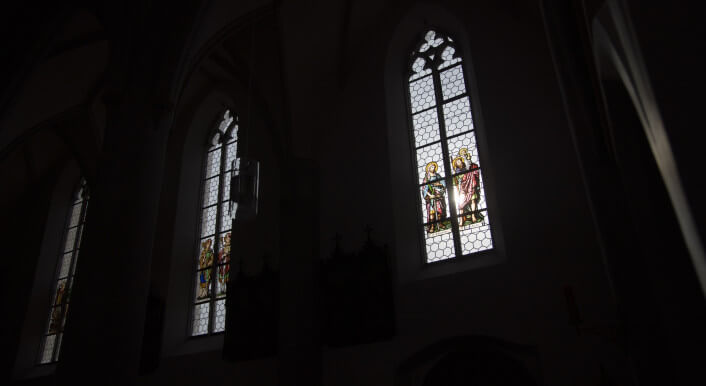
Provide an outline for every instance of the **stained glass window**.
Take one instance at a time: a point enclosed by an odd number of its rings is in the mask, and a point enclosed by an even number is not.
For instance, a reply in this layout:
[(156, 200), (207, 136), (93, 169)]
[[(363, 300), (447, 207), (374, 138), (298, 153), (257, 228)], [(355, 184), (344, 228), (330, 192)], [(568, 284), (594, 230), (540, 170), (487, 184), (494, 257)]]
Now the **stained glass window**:
[(493, 242), (476, 139), (470, 97), (462, 61), (453, 39), (439, 31), (428, 30), (410, 58), (408, 84), (409, 110), (413, 141), (422, 229), (426, 261), (435, 262), (487, 250), (493, 248)]
[(236, 208), (229, 205), (231, 168), (236, 167), (238, 118), (226, 110), (215, 132), (210, 139), (206, 152), (202, 184), (200, 224), (195, 259), (194, 289), (192, 301), (191, 336), (197, 336), (223, 332), (225, 328), (225, 303), (230, 266), (232, 216)]
[(66, 319), (70, 302), (70, 298), (80, 247), (89, 197), (86, 182), (82, 179), (72, 198), (70, 210), (67, 216), (65, 232), (60, 248), (55, 278), (52, 289), (51, 300), (46, 325), (44, 331), (38, 360), (41, 365), (58, 361)]

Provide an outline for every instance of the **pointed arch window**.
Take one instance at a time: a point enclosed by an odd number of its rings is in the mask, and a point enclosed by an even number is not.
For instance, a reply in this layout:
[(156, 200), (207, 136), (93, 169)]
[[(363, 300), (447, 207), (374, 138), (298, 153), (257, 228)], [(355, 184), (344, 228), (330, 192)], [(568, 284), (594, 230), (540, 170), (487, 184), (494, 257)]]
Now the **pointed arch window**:
[(428, 30), (411, 56), (408, 71), (408, 107), (412, 132), (412, 145), (414, 149), (421, 223), (420, 228), (423, 238), (426, 262), (434, 262), (493, 249), (493, 242), (482, 176), (482, 171), (474, 127), (470, 97), (462, 59), (452, 38), (436, 30)]
[(48, 316), (41, 343), (41, 347), (38, 360), (41, 365), (58, 361), (59, 357), (62, 339), (70, 302), (70, 298), (83, 232), (89, 198), (87, 185), (85, 179), (81, 179), (79, 184), (72, 197), (71, 206), (66, 221), (66, 225), (58, 260)]
[(201, 195), (201, 212), (196, 256), (195, 283), (192, 302), (193, 306), (190, 331), (192, 336), (199, 336), (223, 332), (225, 328), (225, 305), (230, 265), (232, 215), (235, 211), (235, 207), (230, 207), (230, 190), (231, 170), (236, 164), (238, 117), (226, 109), (214, 134), (210, 137), (205, 156)]

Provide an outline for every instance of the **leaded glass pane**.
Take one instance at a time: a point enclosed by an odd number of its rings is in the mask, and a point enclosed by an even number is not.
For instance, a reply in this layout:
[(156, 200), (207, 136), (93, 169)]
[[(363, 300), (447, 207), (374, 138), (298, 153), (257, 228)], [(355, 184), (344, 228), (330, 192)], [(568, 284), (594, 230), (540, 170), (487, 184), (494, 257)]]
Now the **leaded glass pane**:
[(202, 237), (212, 235), (215, 233), (216, 225), (216, 219), (218, 208), (216, 204), (212, 206), (207, 208), (202, 209), (201, 235)]
[(412, 114), (431, 107), (435, 105), (435, 99), (433, 77), (428, 76), (410, 83), (410, 91)]
[(465, 132), (473, 129), (473, 122), (471, 112), (469, 97), (466, 97), (444, 104), (443, 109), (447, 136), (451, 136)]
[(432, 72), (430, 68), (425, 68), (427, 65), (427, 61), (421, 57), (417, 57), (413, 63), (412, 68), (413, 73), (410, 77), (410, 81), (417, 79), (430, 74)]
[(466, 221), (467, 225), (461, 227), (460, 232), (461, 245), (463, 253), (466, 254), (478, 252), (485, 250), (492, 249), (493, 247), (492, 237), (490, 231), (490, 223), (487, 211), (480, 211), (480, 221), (475, 223)]
[[(225, 201), (229, 201), (230, 199), (230, 194), (231, 176), (231, 172), (229, 171), (224, 174), (223, 179), (224, 180), (223, 187), (223, 193), (222, 200)], [(226, 203), (223, 204), (226, 205)]]
[(204, 187), (203, 206), (208, 207), (212, 205), (217, 203), (218, 199), (219, 176), (215, 176), (204, 181)]
[(438, 68), (441, 69), (448, 67), (461, 61), (461, 58), (459, 57), (454, 58), (455, 48), (451, 46), (448, 46), (442, 51), (441, 56), (442, 62)]
[(73, 252), (71, 252), (63, 254), (60, 264), (59, 273), (59, 278), (64, 278), (68, 276), (71, 263), (73, 255)]
[(226, 316), (225, 300), (217, 300), (215, 305), (216, 311), (214, 321), (213, 332), (219, 332), (224, 331), (225, 327), (225, 314)]
[(52, 362), (53, 356), (54, 348), (56, 337), (56, 335), (51, 335), (44, 338), (44, 344), (40, 361), (43, 364)]
[(226, 164), (224, 165), (224, 169), (228, 171), (231, 170), (232, 166), (231, 166), (236, 157), (237, 144), (236, 142), (232, 142), (226, 146)]
[(220, 173), (220, 169), (221, 155), (222, 147), (217, 149), (209, 152), (207, 158), (206, 173), (206, 177), (211, 177)]
[(462, 66), (459, 65), (443, 71), (440, 74), (441, 89), (442, 91), (443, 99), (446, 100), (465, 93), (466, 92), (464, 79), (463, 75)]
[(74, 245), (77, 231), (77, 228), (72, 228), (67, 231), (66, 238), (64, 246), (64, 251), (68, 252), (74, 249)]
[(427, 256), (427, 261), (430, 262), (438, 261), (455, 257), (453, 238), (453, 234), (449, 226), (447, 229), (433, 233), (429, 233), (429, 228), (425, 226), (425, 240)]
[(231, 214), (229, 208), (229, 202), (228, 201), (222, 203), (220, 210), (221, 217), (220, 224), (220, 232), (224, 232), (230, 230), (232, 226), (232, 219)]
[(69, 227), (73, 227), (77, 226), (80, 220), (80, 216), (81, 212), (82, 204), (81, 202), (78, 203), (73, 205), (72, 208), (70, 218)]
[(434, 108), (417, 114), (413, 116), (415, 146), (418, 147), (440, 140), (439, 124), (437, 111)]

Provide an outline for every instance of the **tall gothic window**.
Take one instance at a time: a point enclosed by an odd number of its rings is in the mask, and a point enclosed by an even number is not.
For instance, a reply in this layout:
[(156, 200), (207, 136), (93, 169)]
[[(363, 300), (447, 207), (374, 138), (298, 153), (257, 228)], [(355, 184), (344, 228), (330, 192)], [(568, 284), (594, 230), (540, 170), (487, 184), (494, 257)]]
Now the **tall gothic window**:
[(85, 179), (81, 180), (72, 198), (71, 207), (67, 216), (65, 231), (60, 250), (46, 326), (44, 332), (39, 357), (39, 363), (44, 364), (58, 361), (65, 324), (69, 306), (70, 296), (76, 268), (89, 197)]
[(493, 244), (478, 150), (476, 140), (470, 99), (462, 60), (451, 37), (434, 30), (428, 30), (410, 57), (408, 84), (409, 110), (415, 156), (420, 213), (422, 218), (421, 230), (425, 246), (426, 262), (434, 262), (479, 252), (493, 248)]
[(230, 207), (229, 195), (230, 191), (231, 171), (236, 161), (238, 118), (226, 110), (215, 132), (210, 139), (206, 153), (202, 183), (201, 204), (201, 212), (196, 260), (195, 288), (193, 298), (193, 311), (191, 323), (191, 336), (197, 336), (223, 332), (225, 328), (225, 308), (226, 288), (229, 275), (230, 263), (232, 215), (236, 209)]

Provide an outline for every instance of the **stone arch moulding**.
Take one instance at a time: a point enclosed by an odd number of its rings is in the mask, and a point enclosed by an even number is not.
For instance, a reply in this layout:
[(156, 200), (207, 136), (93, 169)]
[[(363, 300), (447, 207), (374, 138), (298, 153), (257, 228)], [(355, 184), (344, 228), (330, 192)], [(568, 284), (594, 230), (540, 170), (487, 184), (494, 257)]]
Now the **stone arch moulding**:
[(668, 136), (641, 52), (636, 34), (632, 26), (627, 7), (623, 1), (613, 0), (607, 2), (593, 22), (593, 49), (599, 76), (611, 70), (616, 72), (632, 101), (637, 115), (641, 123), (673, 207), (704, 296), (706, 296), (706, 254), (691, 211)]
[[(393, 248), (399, 280), (405, 282), (450, 274), (500, 263), (505, 259), (500, 209), (495, 199), (492, 169), (492, 156), (486, 139), (481, 104), (473, 67), (471, 44), (473, 37), (469, 36), (465, 27), (450, 11), (429, 3), (419, 3), (412, 6), (401, 19), (392, 33), (386, 52), (384, 72), (384, 81), (386, 101), (389, 155), (390, 159), (391, 193), (390, 201), (393, 205), (394, 221), (394, 237)], [(423, 263), (422, 240), (417, 227), (421, 225), (417, 199), (413, 192), (417, 192), (413, 150), (410, 144), (411, 132), (406, 93), (409, 58), (419, 40), (428, 29), (439, 29), (453, 38), (464, 64), (464, 76), (467, 80), (477, 141), (483, 164), (483, 176), (489, 211), (493, 217), (493, 238), (494, 246), (492, 250), (447, 260), (443, 262), (428, 264)]]

